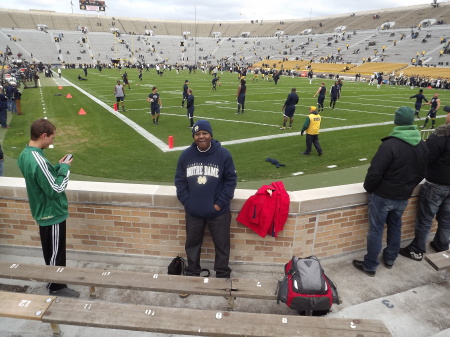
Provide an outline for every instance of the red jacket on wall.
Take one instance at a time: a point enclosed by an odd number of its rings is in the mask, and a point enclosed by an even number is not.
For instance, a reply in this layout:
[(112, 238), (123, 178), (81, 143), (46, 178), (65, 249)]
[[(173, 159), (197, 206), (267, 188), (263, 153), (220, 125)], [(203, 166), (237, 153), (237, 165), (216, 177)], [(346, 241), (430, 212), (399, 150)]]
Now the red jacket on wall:
[(263, 238), (268, 234), (274, 237), (277, 237), (278, 232), (282, 230), (287, 220), (289, 211), (290, 198), (284, 187), (283, 183), (280, 181), (278, 182), (272, 182), (271, 185), (264, 185), (252, 196), (245, 202), (236, 220), (240, 223), (251, 229)]

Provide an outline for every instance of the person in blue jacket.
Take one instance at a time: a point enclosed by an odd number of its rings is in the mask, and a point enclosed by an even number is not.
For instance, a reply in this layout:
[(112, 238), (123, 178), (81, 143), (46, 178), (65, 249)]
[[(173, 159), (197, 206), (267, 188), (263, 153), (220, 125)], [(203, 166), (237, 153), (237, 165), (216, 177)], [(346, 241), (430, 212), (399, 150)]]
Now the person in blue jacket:
[(200, 257), (205, 227), (208, 226), (215, 248), (215, 257), (214, 268), (217, 278), (230, 278), (231, 270), (229, 266), (230, 244), (230, 226), (231, 220), (230, 203), (233, 197), (237, 182), (237, 177), (233, 160), (228, 150), (221, 146), (220, 142), (213, 139), (213, 133), (210, 123), (205, 120), (198, 120), (192, 128), (192, 133), (194, 140), (191, 146), (184, 150), (179, 157), (174, 181), (178, 198), (185, 208), (186, 231), (185, 249), (187, 257), (187, 266), (184, 273), (189, 276), (199, 276), (201, 271)]
[(283, 124), (280, 130), (285, 130), (287, 121), (288, 117), (290, 122), (289, 125), (289, 129), (293, 128), (292, 127), (294, 114), (295, 112), (295, 105), (299, 102), (299, 98), (296, 92), (296, 88), (292, 88), (291, 93), (288, 95), (286, 100), (282, 108), (284, 120), (283, 118)]

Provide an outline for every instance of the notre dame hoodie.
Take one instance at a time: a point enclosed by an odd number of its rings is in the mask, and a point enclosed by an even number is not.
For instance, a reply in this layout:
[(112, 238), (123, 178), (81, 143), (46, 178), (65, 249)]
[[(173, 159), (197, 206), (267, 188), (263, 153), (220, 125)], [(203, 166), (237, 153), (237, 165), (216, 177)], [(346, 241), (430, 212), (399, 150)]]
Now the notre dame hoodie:
[[(233, 160), (231, 155), (228, 150), (222, 147), (219, 141), (211, 139), (211, 148), (205, 152), (200, 152), (197, 148), (195, 142), (180, 155), (177, 166), (175, 177), (175, 184), (179, 201), (184, 205), (186, 212), (196, 217), (203, 218), (214, 218), (224, 213), (229, 212), (231, 199), (233, 198), (237, 182), (237, 177)], [(214, 204), (216, 204), (222, 209), (219, 211), (215, 211)]]

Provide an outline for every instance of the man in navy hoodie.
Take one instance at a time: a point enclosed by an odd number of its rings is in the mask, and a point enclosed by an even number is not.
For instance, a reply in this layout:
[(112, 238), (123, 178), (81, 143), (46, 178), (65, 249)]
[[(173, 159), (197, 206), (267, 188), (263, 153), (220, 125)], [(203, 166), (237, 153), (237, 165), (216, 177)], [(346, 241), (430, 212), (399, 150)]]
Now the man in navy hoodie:
[(175, 184), (178, 198), (185, 208), (186, 230), (186, 239), (185, 248), (188, 264), (185, 270), (187, 276), (199, 276), (201, 271), (200, 257), (205, 227), (208, 225), (215, 248), (215, 257), (214, 268), (217, 278), (229, 278), (231, 273), (229, 265), (230, 245), (230, 225), (231, 221), (230, 202), (233, 197), (237, 182), (237, 177), (233, 160), (228, 150), (222, 147), (219, 141), (213, 139), (212, 128), (207, 120), (198, 120), (192, 129), (194, 141), (190, 147), (183, 151), (179, 158), (175, 176)]

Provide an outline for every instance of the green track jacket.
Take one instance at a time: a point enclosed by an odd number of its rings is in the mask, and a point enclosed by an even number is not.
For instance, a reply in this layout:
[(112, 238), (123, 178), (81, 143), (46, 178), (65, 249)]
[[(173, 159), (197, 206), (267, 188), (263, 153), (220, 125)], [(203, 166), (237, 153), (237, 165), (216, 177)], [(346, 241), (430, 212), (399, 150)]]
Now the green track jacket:
[(68, 218), (68, 204), (65, 192), (68, 183), (70, 165), (62, 163), (63, 164), (52, 165), (45, 156), (42, 149), (34, 147), (28, 146), (22, 152), (18, 159), (18, 165), (25, 179), (28, 197), (32, 215), (40, 226), (47, 226), (59, 223)]

